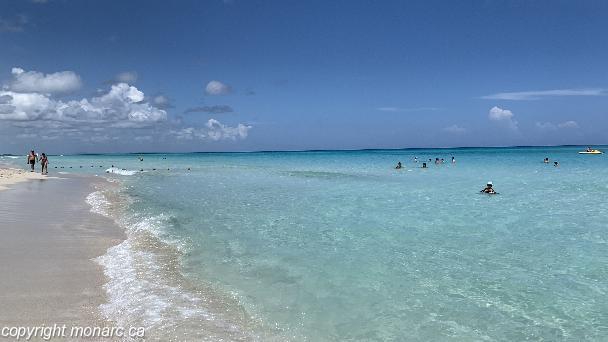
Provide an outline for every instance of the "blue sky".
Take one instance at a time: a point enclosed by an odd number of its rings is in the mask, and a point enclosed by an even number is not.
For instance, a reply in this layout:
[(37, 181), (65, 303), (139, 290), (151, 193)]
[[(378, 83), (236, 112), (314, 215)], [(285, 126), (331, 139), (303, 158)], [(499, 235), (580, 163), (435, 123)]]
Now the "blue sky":
[(287, 1), (219, 0), (197, 1), (134, 1), (0, 0), (0, 153), (20, 153), (33, 147), (53, 153), (155, 151), (223, 151), (525, 145), (592, 144), (607, 143), (608, 79), (608, 2), (599, 1)]

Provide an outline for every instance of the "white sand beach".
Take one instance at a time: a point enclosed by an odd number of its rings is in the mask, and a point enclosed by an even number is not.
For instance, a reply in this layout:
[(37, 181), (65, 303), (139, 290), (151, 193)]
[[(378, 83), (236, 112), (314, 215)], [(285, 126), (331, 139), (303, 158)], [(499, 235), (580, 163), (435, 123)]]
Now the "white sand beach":
[(92, 184), (95, 180), (89, 177), (73, 177), (49, 178), (22, 170), (5, 168), (0, 171), (4, 191), (0, 191), (0, 274), (0, 319), (2, 326), (35, 326), (61, 324), (72, 326), (106, 326), (110, 324), (98, 314), (98, 306), (106, 300), (102, 286), (106, 280), (101, 267), (91, 259), (104, 254), (109, 247), (123, 241), (123, 233), (111, 220), (91, 212), (85, 201), (86, 195), (93, 191)]
[(48, 176), (42, 175), (38, 172), (30, 172), (23, 169), (5, 167), (0, 169), (0, 190), (5, 190), (9, 185), (29, 180), (37, 180), (46, 179)]

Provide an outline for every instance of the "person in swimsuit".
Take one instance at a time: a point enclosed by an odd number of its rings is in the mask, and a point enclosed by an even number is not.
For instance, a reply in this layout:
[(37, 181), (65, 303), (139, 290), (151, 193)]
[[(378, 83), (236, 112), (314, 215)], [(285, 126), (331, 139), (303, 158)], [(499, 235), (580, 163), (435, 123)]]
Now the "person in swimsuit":
[(34, 172), (35, 166), (36, 161), (37, 163), (38, 158), (34, 150), (33, 151), (32, 149), (27, 158), (27, 162), (31, 167), (31, 172)]
[(397, 169), (401, 169), (402, 167), (402, 166), (401, 162), (398, 162), (396, 167), (394, 168)]
[(41, 174), (44, 175), (48, 174), (48, 159), (45, 153), (42, 153), (40, 160), (41, 168)]

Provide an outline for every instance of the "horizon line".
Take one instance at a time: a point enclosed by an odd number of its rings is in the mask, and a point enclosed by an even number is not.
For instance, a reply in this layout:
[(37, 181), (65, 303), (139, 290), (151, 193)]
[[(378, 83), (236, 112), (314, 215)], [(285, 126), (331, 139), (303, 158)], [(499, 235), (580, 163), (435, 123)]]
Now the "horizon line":
[[(117, 155), (121, 154), (128, 155), (140, 155), (163, 154), (234, 154), (257, 153), (294, 153), (317, 152), (348, 152), (371, 151), (393, 151), (416, 150), (428, 150), (467, 149), (486, 148), (490, 149), (513, 148), (523, 148), (562, 147), (600, 146), (608, 146), (608, 144), (565, 144), (563, 145), (521, 145), (489, 146), (465, 146), (443, 147), (415, 147), (393, 148), (371, 148), (349, 149), (313, 149), (291, 150), (263, 150), (241, 151), (200, 151), (178, 152), (106, 152), (92, 153), (86, 152), (80, 153), (58, 154), (46, 154), (50, 156), (65, 156), (88, 155)], [(0, 154), (0, 156), (26, 156), (17, 154)]]

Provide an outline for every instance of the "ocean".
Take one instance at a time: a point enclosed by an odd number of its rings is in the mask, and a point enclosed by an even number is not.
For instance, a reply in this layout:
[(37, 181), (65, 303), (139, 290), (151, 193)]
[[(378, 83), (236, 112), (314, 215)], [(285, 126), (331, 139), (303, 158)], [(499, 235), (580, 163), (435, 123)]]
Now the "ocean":
[[(342, 151), (167, 154), (125, 154), (50, 156), (49, 173), (95, 174), (108, 179), (86, 198), (93, 212), (111, 217), (126, 230), (127, 239), (97, 259), (108, 278), (108, 302), (100, 308), (104, 316), (120, 325), (146, 325), (149, 334), (163, 340), (346, 341), (501, 341), (544, 340), (556, 341), (605, 340), (608, 332), (608, 159), (605, 155), (579, 155), (580, 147), (467, 148)], [(491, 180), (500, 195), (485, 195), (478, 192)], [(22, 161), (3, 156), (0, 163)], [(434, 158), (445, 158), (445, 163), (436, 166)], [(400, 160), (403, 169), (393, 168)]]

